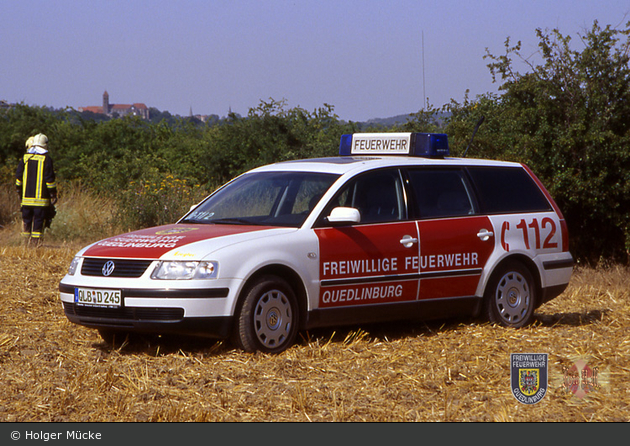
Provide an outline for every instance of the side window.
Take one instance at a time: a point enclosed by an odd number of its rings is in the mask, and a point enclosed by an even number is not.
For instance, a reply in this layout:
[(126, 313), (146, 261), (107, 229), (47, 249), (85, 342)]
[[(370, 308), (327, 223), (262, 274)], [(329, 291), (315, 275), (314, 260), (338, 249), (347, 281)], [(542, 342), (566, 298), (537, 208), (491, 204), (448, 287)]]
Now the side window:
[(463, 171), (456, 169), (414, 169), (409, 171), (409, 177), (413, 194), (413, 198), (420, 218), (431, 218), (465, 216), (475, 214), (475, 207)]
[(528, 173), (520, 167), (508, 168), (478, 167), (469, 167), (468, 170), (478, 194), (480, 204), (483, 212), (488, 214), (545, 211), (551, 210), (551, 206), (543, 193)]
[(324, 211), (322, 217), (327, 217), (334, 208), (339, 206), (357, 208), (361, 216), (361, 223), (374, 223), (398, 221), (406, 219), (406, 211), (400, 175), (398, 170), (386, 170), (363, 174), (349, 181), (331, 201)]

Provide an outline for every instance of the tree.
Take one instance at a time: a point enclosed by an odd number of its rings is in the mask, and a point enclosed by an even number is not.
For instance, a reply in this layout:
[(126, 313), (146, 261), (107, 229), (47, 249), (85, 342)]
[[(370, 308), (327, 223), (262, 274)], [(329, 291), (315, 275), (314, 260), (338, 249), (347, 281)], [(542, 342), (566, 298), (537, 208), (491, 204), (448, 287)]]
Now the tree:
[(200, 162), (205, 166), (208, 178), (220, 184), (245, 171), (258, 166), (285, 160), (336, 155), (342, 133), (352, 133), (354, 127), (350, 124), (341, 124), (333, 111), (333, 107), (327, 104), (311, 112), (298, 107), (286, 109), (286, 101), (269, 100), (260, 102), (259, 106), (250, 109), (246, 118), (231, 114), (225, 122), (207, 130), (201, 144), (205, 144), (205, 156), (200, 157)]
[[(521, 55), (521, 42), (511, 46), (509, 37), (505, 43), (505, 54), (498, 56), (487, 53), (486, 57), (491, 61), (488, 66), (495, 81), (500, 77), (502, 94), (492, 99), (491, 129), (484, 128), (486, 139), (490, 129), (494, 141), (507, 147), (507, 152), (515, 159), (527, 162), (546, 185), (565, 214), (574, 243), (572, 249), (578, 257), (595, 261), (601, 257), (622, 258), (630, 252), (630, 22), (622, 29), (602, 28), (596, 23), (580, 37), (581, 50), (573, 49), (573, 40), (556, 29), (549, 32), (538, 30), (540, 64), (536, 65)], [(526, 63), (530, 70), (523, 74), (517, 72), (514, 62), (516, 58)]]
[(25, 151), (25, 142), (29, 136), (33, 136), (38, 133), (43, 133), (49, 136), (51, 131), (57, 123), (59, 117), (63, 115), (63, 111), (56, 112), (44, 107), (33, 107), (22, 104), (14, 104), (7, 108), (0, 110), (0, 164), (3, 164), (12, 159), (19, 159)]

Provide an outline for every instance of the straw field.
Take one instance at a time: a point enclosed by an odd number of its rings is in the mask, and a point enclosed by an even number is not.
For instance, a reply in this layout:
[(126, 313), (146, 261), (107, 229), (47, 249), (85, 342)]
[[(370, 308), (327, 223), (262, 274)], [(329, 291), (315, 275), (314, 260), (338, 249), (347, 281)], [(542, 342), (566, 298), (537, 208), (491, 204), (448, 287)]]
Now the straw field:
[[(297, 344), (280, 355), (248, 354), (232, 349), (227, 343), (181, 338), (134, 337), (111, 346), (103, 342), (96, 331), (68, 323), (61, 308), (57, 288), (76, 247), (48, 247), (29, 249), (0, 245), (0, 298), (4, 307), (0, 317), (0, 422), (70, 422), (291, 421), (295, 422), (484, 421), (630, 421), (630, 338), (629, 269), (620, 267), (596, 269), (577, 268), (569, 289), (560, 297), (538, 309), (534, 325), (516, 331), (474, 321), (448, 321), (379, 325), (304, 333)], [(549, 389), (542, 401), (534, 405), (520, 404), (510, 392), (510, 353), (549, 353)], [(598, 370), (596, 388), (585, 396), (565, 390), (567, 370), (581, 361)]]

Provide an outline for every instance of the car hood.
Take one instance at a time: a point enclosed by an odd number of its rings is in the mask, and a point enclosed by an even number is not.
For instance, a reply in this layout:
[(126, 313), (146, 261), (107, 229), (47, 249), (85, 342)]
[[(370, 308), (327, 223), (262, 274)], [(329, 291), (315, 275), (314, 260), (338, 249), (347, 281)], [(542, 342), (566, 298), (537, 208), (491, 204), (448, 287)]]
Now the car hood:
[(266, 235), (275, 234), (279, 232), (294, 232), (296, 228), (283, 228), (260, 226), (212, 224), (208, 225), (174, 224), (143, 229), (115, 236), (97, 242), (86, 248), (80, 255), (92, 257), (111, 258), (126, 258), (159, 259), (168, 253), (172, 254), (166, 257), (176, 257), (184, 255), (182, 248), (185, 248), (186, 257), (200, 258), (212, 251), (234, 243), (246, 241)]

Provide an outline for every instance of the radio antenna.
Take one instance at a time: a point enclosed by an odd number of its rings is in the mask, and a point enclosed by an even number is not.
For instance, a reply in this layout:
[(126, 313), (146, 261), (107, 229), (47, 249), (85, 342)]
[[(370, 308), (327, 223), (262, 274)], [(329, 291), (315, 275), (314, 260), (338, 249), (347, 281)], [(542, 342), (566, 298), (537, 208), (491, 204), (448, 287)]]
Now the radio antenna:
[(485, 120), (485, 116), (481, 116), (480, 120), (478, 122), (475, 127), (471, 137), (471, 139), (463, 155), (464, 159), (466, 156), (467, 152), (470, 147), (475, 136), (480, 126), (483, 122)]
[(424, 41), (424, 31), (422, 31), (422, 73), (423, 95), (423, 102), (422, 109), (424, 110), (425, 106), (427, 105), (426, 102), (426, 95), (425, 74), (425, 62)]

